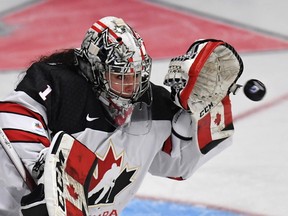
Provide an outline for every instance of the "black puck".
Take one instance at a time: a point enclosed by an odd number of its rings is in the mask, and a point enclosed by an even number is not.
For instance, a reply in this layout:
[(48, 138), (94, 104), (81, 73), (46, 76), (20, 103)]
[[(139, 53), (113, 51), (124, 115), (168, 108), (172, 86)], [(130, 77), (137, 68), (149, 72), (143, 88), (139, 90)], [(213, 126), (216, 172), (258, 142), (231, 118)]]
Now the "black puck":
[(260, 81), (256, 79), (250, 79), (252, 80), (248, 80), (244, 86), (244, 93), (250, 100), (254, 101), (258, 101), (262, 100), (266, 93), (266, 88), (264, 84)]

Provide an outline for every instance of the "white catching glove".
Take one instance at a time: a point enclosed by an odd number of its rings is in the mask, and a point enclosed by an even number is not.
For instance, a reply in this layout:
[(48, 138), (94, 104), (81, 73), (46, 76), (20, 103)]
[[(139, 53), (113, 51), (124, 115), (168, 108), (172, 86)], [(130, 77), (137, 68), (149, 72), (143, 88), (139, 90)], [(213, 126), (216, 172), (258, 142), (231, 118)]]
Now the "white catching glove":
[(196, 119), (201, 119), (212, 109), (223, 100), (223, 98), (231, 92), (235, 94), (240, 85), (236, 84), (236, 82), (243, 72), (243, 63), (240, 57), (233, 47), (224, 41), (213, 39), (207, 39), (205, 40), (198, 40), (193, 43), (184, 55), (171, 59), (169, 66), (168, 72), (165, 77), (164, 84), (171, 87), (171, 95), (175, 104), (186, 110), (188, 110), (193, 114)]

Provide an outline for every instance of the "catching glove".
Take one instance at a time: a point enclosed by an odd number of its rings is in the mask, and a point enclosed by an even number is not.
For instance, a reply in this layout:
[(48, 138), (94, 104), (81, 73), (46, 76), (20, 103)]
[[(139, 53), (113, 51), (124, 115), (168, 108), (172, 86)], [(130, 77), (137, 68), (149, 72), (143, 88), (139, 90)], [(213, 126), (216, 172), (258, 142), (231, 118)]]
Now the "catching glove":
[(243, 72), (243, 63), (240, 57), (233, 47), (224, 41), (213, 39), (195, 41), (184, 55), (171, 59), (167, 75), (165, 77), (164, 84), (171, 87), (171, 96), (174, 103), (182, 108), (191, 112), (196, 119), (201, 119), (212, 109), (218, 104), (231, 92), (234, 94), (241, 86), (235, 83)]

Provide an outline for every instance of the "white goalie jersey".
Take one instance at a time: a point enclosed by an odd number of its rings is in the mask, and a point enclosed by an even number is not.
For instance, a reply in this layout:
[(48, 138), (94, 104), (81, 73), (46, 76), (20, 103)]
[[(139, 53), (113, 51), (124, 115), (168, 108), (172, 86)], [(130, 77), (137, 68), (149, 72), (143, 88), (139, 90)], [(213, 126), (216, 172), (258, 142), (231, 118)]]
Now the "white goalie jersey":
[[(230, 101), (228, 96), (208, 113), (210, 114), (199, 120), (193, 119), (193, 115), (175, 105), (170, 98), (170, 93), (164, 88), (150, 83), (154, 100), (151, 105), (151, 122), (150, 129), (147, 133), (137, 135), (126, 132), (120, 128), (116, 128), (109, 122), (107, 114), (101, 103), (85, 80), (75, 71), (71, 71), (63, 65), (54, 65), (42, 63), (36, 63), (29, 68), (25, 76), (13, 93), (0, 103), (0, 126), (6, 134), (24, 163), (37, 181), (42, 174), (41, 163), (43, 154), (49, 147), (54, 135), (61, 130), (72, 136), (88, 148), (96, 155), (97, 163), (92, 175), (88, 192), (89, 215), (119, 215), (121, 211), (135, 194), (147, 172), (159, 176), (182, 180), (189, 178), (202, 164), (231, 144), (231, 136), (233, 132), (233, 127)], [(2, 159), (0, 165), (1, 181), (0, 215), (13, 216), (20, 215), (20, 201), (22, 196), (29, 193), (29, 191), (0, 146), (0, 155)], [(136, 122), (132, 127), (140, 127), (141, 122)], [(225, 135), (219, 136), (219, 132), (225, 131)]]

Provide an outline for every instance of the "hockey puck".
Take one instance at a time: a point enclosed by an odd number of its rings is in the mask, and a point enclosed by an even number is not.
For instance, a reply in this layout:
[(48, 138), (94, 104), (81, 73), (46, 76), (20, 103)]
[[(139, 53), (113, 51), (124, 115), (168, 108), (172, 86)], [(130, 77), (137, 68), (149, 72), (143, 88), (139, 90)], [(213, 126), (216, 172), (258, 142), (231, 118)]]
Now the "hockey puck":
[(244, 86), (244, 93), (250, 100), (254, 101), (258, 101), (262, 100), (266, 93), (266, 88), (264, 84), (260, 81), (256, 79), (250, 79), (252, 80), (248, 80)]

